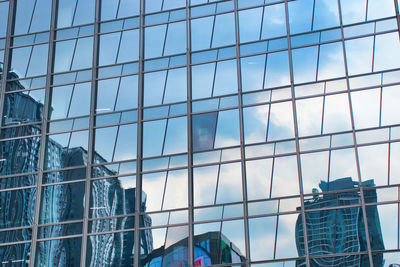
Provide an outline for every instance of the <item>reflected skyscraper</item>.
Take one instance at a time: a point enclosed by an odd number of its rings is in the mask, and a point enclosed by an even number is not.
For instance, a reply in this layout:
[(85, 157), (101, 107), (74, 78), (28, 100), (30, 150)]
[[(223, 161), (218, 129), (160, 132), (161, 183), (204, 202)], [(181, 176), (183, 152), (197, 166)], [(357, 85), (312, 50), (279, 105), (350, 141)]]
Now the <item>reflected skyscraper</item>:
[[(328, 182), (322, 181), (319, 185), (322, 193), (304, 201), (304, 205), (306, 210), (305, 219), (307, 226), (308, 249), (310, 256), (319, 255), (327, 255), (344, 254), (362, 252), (367, 250), (367, 238), (364, 225), (364, 219), (360, 205), (361, 201), (359, 191), (353, 190), (358, 188), (358, 184), (349, 177)], [(368, 255), (352, 255), (323, 258), (311, 258), (310, 265), (314, 267), (323, 266), (338, 266), (359, 267), (368, 265)], [(376, 206), (368, 206), (366, 209), (366, 216), (368, 220), (369, 234), (371, 245), (374, 250), (384, 250), (384, 246), (379, 216)], [(296, 243), (298, 252), (300, 256), (305, 256), (305, 251), (302, 218), (299, 216), (296, 223)], [(373, 180), (367, 180), (362, 183), (365, 188), (364, 195), (366, 203), (372, 204), (377, 202), (376, 189), (367, 189), (375, 186)], [(384, 261), (382, 255), (378, 254), (373, 256), (374, 266), (383, 266)], [(297, 260), (295, 266), (306, 266), (305, 261)], [(343, 191), (336, 194), (335, 191)]]
[[(66, 148), (51, 138), (48, 138), (48, 151), (46, 159), (47, 169), (65, 169), (64, 171), (52, 172), (45, 175), (44, 183), (58, 185), (44, 187), (41, 196), (42, 207), (39, 220), (43, 224), (62, 222), (81, 217), (84, 209), (84, 192), (85, 188), (76, 183), (67, 184), (63, 183), (85, 177), (85, 168), (71, 169), (71, 167), (86, 165), (87, 161), (87, 151), (81, 147)], [(95, 233), (106, 230), (124, 229), (131, 230), (110, 235), (94, 235), (89, 237), (90, 243), (87, 261), (89, 266), (100, 266), (107, 263), (113, 266), (132, 266), (134, 254), (134, 217), (119, 217), (107, 220), (93, 220), (90, 224), (90, 232)], [(93, 181), (90, 201), (93, 208), (90, 215), (95, 218), (108, 217), (124, 214), (135, 214), (135, 188), (124, 188), (118, 179), (102, 179)], [(20, 172), (27, 173), (37, 171), (40, 137), (28, 139), (19, 139), (1, 143), (0, 158), (0, 175), (7, 175)], [(13, 226), (21, 226), (30, 225), (33, 220), (33, 213), (32, 208), (35, 202), (36, 190), (32, 188), (25, 191), (11, 191), (1, 192), (0, 213), (0, 225), (7, 228), (12, 221)], [(62, 239), (51, 242), (43, 242), (39, 244), (40, 249), (36, 256), (39, 266), (76, 266), (80, 261), (80, 241), (73, 239)], [(43, 105), (27, 94), (19, 92), (8, 96), (5, 105), (4, 121), (5, 126), (11, 126), (39, 120), (43, 111)], [(12, 187), (25, 187), (36, 183), (37, 176), (29, 174), (9, 179), (0, 179), (0, 189)], [(58, 224), (40, 228), (39, 233), (39, 238), (45, 238), (49, 236), (59, 236), (76, 231), (73, 225), (65, 224)], [(38, 135), (42, 132), (38, 125), (29, 125), (21, 127), (10, 128), (2, 131), (1, 137), (5, 139), (15, 135), (20, 136)], [(30, 258), (26, 248), (16, 246), (5, 250), (0, 248), (0, 258), (4, 259), (13, 258)], [(0, 232), (0, 237), (3, 241), (30, 238), (31, 232), (28, 228), (16, 231)], [(152, 251), (152, 239), (151, 230), (146, 230), (141, 240), (143, 251), (147, 254)], [(94, 169), (94, 177), (103, 177), (112, 176), (116, 173), (104, 166), (100, 166)], [(147, 215), (143, 215), (140, 222), (142, 227), (151, 227), (151, 218)], [(10, 84), (10, 90), (20, 90), (25, 89), (18, 82)], [(146, 195), (143, 191), (141, 211), (146, 212)], [(96, 162), (101, 163), (106, 161), (96, 152), (95, 157)], [(14, 79), (19, 77), (12, 72)]]

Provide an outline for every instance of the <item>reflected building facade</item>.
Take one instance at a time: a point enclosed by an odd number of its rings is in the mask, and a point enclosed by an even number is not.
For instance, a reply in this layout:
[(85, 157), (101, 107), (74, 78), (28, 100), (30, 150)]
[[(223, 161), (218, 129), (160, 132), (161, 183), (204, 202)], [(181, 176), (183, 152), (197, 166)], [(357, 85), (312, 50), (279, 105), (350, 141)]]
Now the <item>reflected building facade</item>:
[[(310, 256), (317, 255), (327, 255), (355, 253), (367, 250), (367, 239), (365, 230), (363, 212), (360, 206), (361, 201), (360, 192), (352, 190), (358, 187), (358, 184), (349, 177), (327, 182), (322, 181), (319, 185), (322, 193), (328, 193), (320, 196), (316, 194), (312, 199), (305, 200), (304, 204), (306, 212), (305, 219), (307, 227), (308, 248)], [(310, 266), (365, 266), (369, 264), (368, 255), (349, 255), (329, 258), (315, 258), (310, 261)], [(372, 241), (371, 243), (372, 249), (377, 250), (385, 250), (384, 245), (379, 216), (376, 206), (369, 206), (366, 210), (366, 217), (368, 218), (369, 236)], [(299, 255), (305, 255), (304, 236), (304, 230), (301, 216), (299, 216), (296, 223), (296, 244)], [(366, 203), (377, 203), (376, 189), (365, 190), (364, 196)], [(382, 254), (373, 255), (373, 260), (374, 266), (383, 266), (384, 263)], [(375, 186), (373, 180), (364, 181), (362, 185), (366, 188)], [(306, 266), (305, 261), (298, 260), (295, 266)], [(346, 191), (337, 193), (330, 193), (336, 191)]]
[[(199, 235), (194, 236), (194, 253), (195, 257), (194, 262), (194, 267), (206, 266), (210, 266), (214, 264), (237, 264), (245, 261), (244, 257), (236, 246), (220, 232), (216, 231), (217, 232), (209, 232)], [(181, 266), (188, 266), (188, 261), (187, 238), (174, 243), (167, 247), (163, 246), (154, 250), (144, 259), (142, 264), (147, 267)], [(243, 263), (236, 266), (245, 266)]]
[[(47, 169), (67, 169), (59, 172), (54, 172), (44, 175), (44, 182), (57, 185), (43, 188), (41, 196), (42, 209), (39, 220), (43, 224), (65, 221), (82, 216), (84, 207), (84, 187), (71, 184), (62, 184), (85, 176), (86, 169), (68, 169), (74, 166), (86, 165), (87, 159), (87, 151), (81, 147), (66, 148), (61, 145), (54, 140), (49, 138), (47, 143), (48, 151), (46, 158)], [(122, 214), (134, 214), (136, 189), (132, 188), (125, 189), (117, 179), (95, 180), (92, 185), (91, 204), (96, 207), (91, 212), (92, 217), (111, 217)], [(89, 236), (90, 242), (87, 260), (89, 266), (100, 266), (107, 264), (114, 266), (133, 266), (134, 240), (133, 231), (116, 233), (111, 236)], [(20, 172), (32, 172), (38, 169), (39, 146), (40, 138), (29, 140), (21, 139), (10, 142), (2, 143), (1, 152), (1, 174), (5, 175)], [(35, 256), (39, 266), (79, 266), (81, 245), (77, 239), (65, 240), (61, 239), (51, 243), (45, 242), (40, 244), (40, 252)], [(35, 190), (31, 190), (22, 195), (20, 191), (9, 191), (2, 195), (1, 209), (2, 226), (7, 228), (7, 223), (13, 221), (22, 226), (31, 224), (34, 219), (32, 213), (28, 212), (35, 202)], [(23, 93), (17, 93), (7, 98), (5, 118), (5, 125), (10, 126), (22, 124), (40, 119), (43, 109), (43, 105), (30, 96)], [(90, 231), (94, 233), (105, 230), (122, 229), (134, 229), (134, 217), (120, 217), (107, 220), (97, 220), (90, 223)], [(56, 224), (48, 227), (42, 227), (38, 234), (39, 238), (46, 238), (50, 235), (61, 236), (65, 234), (74, 234), (76, 226), (65, 224)], [(1, 179), (1, 188), (22, 187), (36, 183), (37, 175), (26, 175), (17, 178)], [(8, 129), (2, 132), (2, 138), (8, 138), (15, 135), (20, 136), (40, 134), (41, 130), (37, 125)], [(28, 251), (23, 246), (23, 250), (8, 249), (2, 251), (0, 257), (4, 259), (13, 258), (30, 258)], [(30, 237), (31, 231), (15, 231), (1, 232), (1, 237), (4, 242), (17, 239)], [(143, 232), (141, 247), (146, 255), (152, 251), (152, 240), (151, 229)], [(101, 165), (93, 171), (96, 177), (104, 177), (116, 175), (113, 171)], [(151, 218), (147, 215), (143, 215), (140, 222), (142, 227), (151, 227)], [(146, 211), (146, 195), (143, 191), (141, 209), (141, 213)], [(23, 85), (14, 82), (12, 90), (24, 90)], [(102, 164), (105, 160), (99, 154), (95, 154), (95, 161)], [(20, 262), (10, 261), (1, 264), (26, 264), (28, 260)], [(15, 73), (11, 73), (14, 78), (19, 78)], [(58, 255), (50, 258), (49, 255)]]
[[(400, 30), (399, 0), (55, 0), (0, 0), (0, 266), (131, 266), (140, 267), (169, 266), (244, 266), (248, 267), (293, 266), (386, 266), (398, 264), (400, 256), (400, 220), (399, 216), (400, 162)], [(320, 192), (311, 190), (319, 186)]]

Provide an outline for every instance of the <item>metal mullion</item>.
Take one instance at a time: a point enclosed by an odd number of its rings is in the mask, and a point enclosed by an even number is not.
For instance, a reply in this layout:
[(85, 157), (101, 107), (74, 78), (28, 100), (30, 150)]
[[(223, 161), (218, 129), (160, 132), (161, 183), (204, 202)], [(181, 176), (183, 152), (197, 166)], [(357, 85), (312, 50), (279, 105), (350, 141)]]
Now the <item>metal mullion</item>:
[(313, 0), (312, 16), (311, 23), (311, 33), (313, 30), (314, 26), (315, 12), (315, 0)]
[[(41, 87), (34, 87), (36, 88), (22, 89), (9, 91), (5, 91), (5, 94), (9, 94), (21, 92), (25, 92), (34, 91), (42, 90), (45, 88)], [(17, 82), (18, 84), (19, 80), (11, 79), (6, 81), (9, 82)], [(29, 79), (36, 78), (31, 76), (31, 77), (27, 79)], [(36, 77), (38, 77), (37, 75)], [(39, 78), (41, 78), (40, 76)]]
[(263, 10), (262, 9), (262, 14), (260, 27), (259, 40), (261, 40), (262, 36), (263, 25), (264, 21), (265, 10), (266, 6), (262, 6)]
[(265, 159), (269, 159), (272, 158), (271, 172), (270, 175), (270, 184), (268, 198), (271, 199), (272, 197), (272, 191), (273, 181), (274, 173), (275, 161), (276, 157), (275, 155), (276, 145), (274, 145), (274, 150), (273, 155)]
[(396, 19), (398, 28), (397, 32), (398, 30), (399, 39), (400, 41), (400, 15), (399, 6), (397, 0), (393, 0), (394, 2), (395, 11), (396, 15)]
[[(202, 15), (190, 18), (192, 19), (195, 20), (193, 19), (198, 19), (208, 17), (214, 16), (214, 17), (218, 15), (222, 15), (230, 13), (233, 13), (234, 10), (227, 10), (229, 11), (215, 12), (210, 14)], [(249, 9), (251, 8), (246, 8)], [(260, 5), (259, 7), (261, 7)]]
[(298, 128), (297, 113), (296, 111), (295, 94), (294, 77), (292, 55), (291, 42), (289, 22), (289, 13), (288, 0), (285, 0), (285, 7), (286, 27), (288, 51), (289, 68), (290, 76), (291, 97), (293, 122), (294, 134), (296, 150), (297, 169), (301, 207), (301, 212), (303, 229), (304, 245), (305, 250), (306, 266), (310, 267), (308, 243), (307, 228), (305, 214), (304, 195), (303, 188), (302, 173), (300, 155), (300, 149)]
[[(388, 167), (387, 176), (387, 184), (390, 185), (390, 174), (391, 174), (390, 170), (391, 164), (391, 156), (390, 158), (391, 152), (391, 144), (392, 143), (388, 142), (388, 160), (387, 169)], [(391, 128), (389, 128), (389, 141), (391, 138)]]
[[(80, 0), (76, 0), (75, 4), (74, 11), (71, 23), (71, 27), (74, 25), (76, 14), (79, 1)], [(78, 32), (80, 30), (80, 26), (79, 28)]]
[[(221, 247), (222, 235), (222, 231), (223, 221), (220, 221), (219, 234), (217, 249), (217, 263), (221, 262), (222, 258), (222, 249), (220, 249)], [(225, 210), (225, 206), (223, 204), (221, 214), (221, 219), (223, 218), (224, 210)]]
[[(369, 72), (373, 73), (374, 72), (375, 58), (375, 52), (376, 36), (376, 23), (375, 21), (374, 26), (373, 39), (372, 56), (371, 67), (371, 71)], [(381, 76), (381, 80), (382, 82), (382, 78)]]
[[(174, 171), (179, 170), (183, 170), (187, 169), (187, 166), (181, 166), (183, 167), (167, 168), (155, 169), (147, 171), (142, 171), (142, 174), (149, 174), (163, 172)], [(125, 174), (124, 176), (126, 176)]]
[(85, 179), (79, 179), (75, 180), (65, 181), (59, 182), (55, 182), (42, 184), (42, 187), (46, 187), (58, 185), (71, 184), (83, 182), (85, 182)]
[(30, 20), (27, 33), (29, 33), (31, 28), (32, 23), (36, 8), (37, 2), (37, 0), (35, 0), (34, 5), (32, 10), (32, 14)]
[[(170, 222), (171, 212), (169, 212), (168, 215), (167, 226), (165, 227), (166, 229), (164, 240), (164, 243), (163, 247), (165, 248), (166, 246), (168, 234), (169, 228), (172, 228), (169, 223)], [(164, 265), (165, 255), (165, 251), (162, 255), (161, 260), (161, 266), (166, 266)]]
[[(265, 54), (265, 60), (264, 65), (263, 74), (262, 89), (260, 90), (264, 91), (265, 89), (265, 84), (266, 74), (268, 59), (268, 54)], [(268, 51), (269, 42), (267, 44), (267, 49)]]
[[(185, 19), (180, 19), (176, 20), (170, 21), (161, 22), (145, 25), (145, 28), (151, 27), (164, 25), (173, 23), (178, 22), (183, 22), (187, 20)], [(168, 15), (170, 16), (170, 11), (168, 11), (169, 14)], [(160, 12), (163, 13), (168, 13), (166, 12)]]
[(113, 187), (113, 190), (111, 202), (109, 213), (110, 214), (112, 214), (114, 210), (114, 202), (116, 197), (116, 193), (117, 185), (116, 183)]
[[(119, 218), (132, 217), (134, 216), (134, 213), (128, 213), (130, 214), (115, 215), (111, 216), (107, 216), (96, 218), (95, 217), (89, 218), (88, 219), (89, 222), (103, 221), (109, 219)], [(128, 229), (124, 229), (120, 231), (126, 230)], [(128, 228), (131, 229), (133, 228)], [(81, 222), (80, 220), (79, 222)]]
[[(197, 152), (206, 152), (207, 150), (210, 151), (220, 151), (220, 159), (219, 163), (221, 161), (222, 149), (223, 148), (217, 149), (215, 149), (215, 143), (217, 130), (218, 122), (220, 111), (221, 110), (218, 110), (211, 113), (216, 113), (215, 126), (213, 133), (213, 138), (214, 136), (212, 143), (212, 148), (204, 150), (196, 151)], [(206, 113), (205, 113), (203, 114), (208, 114)], [(197, 115), (199, 115), (198, 113)]]
[[(382, 111), (383, 95), (383, 74), (379, 75), (381, 76), (380, 93), (380, 101), (379, 108), (380, 106), (379, 111), (379, 122), (378, 126), (379, 128), (382, 127), (381, 120), (382, 122)], [(390, 134), (389, 137), (390, 139)]]
[(164, 204), (166, 189), (168, 180), (169, 172), (170, 171), (166, 171), (164, 185), (162, 198), (161, 207), (161, 212), (163, 209)]
[[(114, 106), (112, 112), (113, 114), (116, 110), (116, 108), (118, 100), (120, 88), (122, 80), (122, 77), (119, 77), (118, 86), (115, 99), (114, 104)], [(122, 114), (121, 110), (119, 113), (120, 113), (120, 117), (122, 116), (121, 113)], [(121, 122), (121, 117), (119, 122), (120, 124)]]
[(332, 136), (330, 136), (330, 143), (328, 153), (328, 160), (327, 177), (327, 190), (329, 193), (329, 189), (330, 175), (331, 161), (332, 145)]
[[(64, 119), (69, 119), (69, 115), (72, 102), (75, 89), (76, 84), (73, 84), (72, 87), (72, 89), (69, 102), (67, 111), (66, 118)], [(53, 88), (50, 89), (53, 90)]]
[(210, 98), (218, 98), (219, 100), (220, 96), (215, 97), (214, 94), (214, 90), (216, 77), (218, 62), (217, 60), (215, 63), (214, 61), (214, 72), (212, 85), (212, 89)]
[(317, 50), (317, 55), (316, 66), (315, 83), (319, 82), (318, 81), (319, 68), (320, 62), (320, 50), (321, 46), (320, 42), (321, 38), (321, 35), (319, 35), (319, 40), (317, 46), (318, 47)]
[[(13, 48), (19, 48), (31, 46), (36, 45), (46, 44), (49, 42), (47, 41), (35, 42), (35, 41), (31, 43), (24, 44), (13, 46), (10, 47)], [(14, 37), (11, 38), (15, 39), (17, 37), (26, 37), (24, 36), (18, 36)], [(36, 34), (37, 35), (36, 33), (34, 38), (36, 38)], [(49, 31), (45, 31), (44, 33), (45, 33)]]
[(76, 120), (84, 118), (88, 118), (90, 116), (88, 115), (81, 115), (77, 116), (69, 117), (57, 119), (48, 120), (49, 124), (50, 123), (65, 121)]
[(221, 161), (222, 153), (220, 153), (220, 160), (218, 166), (217, 176), (216, 179), (215, 192), (213, 204), (214, 205), (218, 204), (216, 203), (217, 199), (219, 183), (221, 170), (221, 164), (222, 166)]
[[(28, 176), (37, 174), (36, 170), (35, 172), (20, 173), (14, 174), (4, 175), (0, 176), (0, 182), (1, 180), (1, 179), (14, 178), (20, 177), (23, 176)], [(1, 232), (1, 228), (0, 230)]]
[(26, 78), (27, 76), (27, 75), (29, 67), (33, 52), (34, 46), (35, 45), (31, 45), (31, 49), (27, 64), (27, 66), (24, 74), (25, 76)]
[(215, 27), (216, 15), (215, 16), (217, 5), (215, 5), (215, 11), (213, 15), (213, 22), (211, 35), (209, 48), (212, 49), (212, 45), (214, 34)]
[(31, 249), (30, 266), (34, 266), (36, 254), (38, 233), (39, 216), (41, 199), (42, 187), (43, 171), (45, 163), (46, 151), (47, 136), (46, 134), (48, 126), (47, 122), (50, 110), (50, 101), (51, 93), (50, 86), (52, 82), (52, 78), (51, 74), (53, 69), (54, 56), (54, 52), (55, 24), (57, 8), (57, 0), (52, 0), (51, 12), (51, 16), (49, 38), (48, 55), (47, 62), (45, 96), (43, 111), (43, 116), (41, 128), (41, 133), (40, 146), (38, 168), (37, 188), (36, 193), (36, 199), (34, 209), (34, 216), (32, 230), (32, 242)]
[[(166, 26), (164, 38), (163, 43), (162, 56), (162, 57), (166, 56), (163, 54), (165, 54), (165, 50), (167, 37), (169, 28), (169, 23), (167, 23)], [(171, 56), (172, 55), (168, 56), (168, 67), (170, 64), (170, 60)], [(166, 24), (161, 24), (164, 25)]]
[[(76, 50), (78, 42), (79, 39), (77, 38), (73, 40), (75, 40), (75, 42), (73, 52), (70, 64), (69, 71), (67, 72), (71, 72), (72, 71), (72, 67), (74, 60), (76, 52)], [(76, 81), (76, 76), (78, 72), (77, 70), (76, 72), (74, 84)]]
[[(84, 196), (85, 200), (84, 205), (84, 210), (82, 230), (82, 234), (81, 259), (80, 266), (83, 267), (86, 265), (86, 260), (85, 262), (87, 247), (88, 224), (89, 212), (90, 199), (91, 183), (91, 175), (92, 163), (94, 155), (94, 131), (96, 102), (97, 84), (97, 68), (98, 64), (99, 44), (100, 11), (100, 0), (95, 0), (95, 12), (94, 25), (93, 48), (92, 68), (91, 85), (90, 108), (89, 121), (88, 142), (86, 174), (85, 191)], [(78, 5), (78, 0), (77, 1), (76, 6)]]
[(140, 264), (140, 255), (141, 251), (140, 246), (140, 229), (141, 216), (140, 211), (141, 213), (142, 179), (142, 168), (143, 146), (142, 142), (143, 126), (142, 117), (143, 119), (143, 105), (144, 97), (143, 99), (144, 91), (143, 81), (144, 75), (143, 76), (144, 64), (144, 22), (145, 4), (145, 0), (140, 0), (139, 25), (139, 56), (138, 60), (139, 64), (138, 75), (138, 89), (137, 122), (137, 146), (136, 169), (136, 180), (135, 203), (134, 244), (134, 259), (133, 265), (138, 267)]
[(37, 240), (42, 242), (44, 241), (61, 240), (70, 239), (80, 237), (82, 237), (82, 234), (77, 234), (73, 235), (69, 235), (65, 236), (52, 237), (44, 238)]
[(356, 163), (357, 172), (360, 194), (361, 205), (363, 216), (367, 246), (369, 260), (370, 266), (374, 266), (371, 248), (369, 232), (368, 221), (367, 220), (364, 191), (362, 184), (361, 175), (360, 165), (358, 151), (358, 146), (356, 138), (356, 133), (354, 119), (354, 114), (352, 106), (352, 100), (350, 90), (350, 86), (347, 61), (345, 45), (344, 37), (344, 33), (341, 9), (340, 0), (337, 0), (339, 9), (339, 17), (340, 23), (342, 48), (344, 61), (347, 89), (348, 102), (352, 129), (352, 133)]
[[(21, 118), (25, 118), (24, 117), (28, 103), (28, 101), (25, 101), (23, 111), (21, 114)], [(30, 96), (30, 91), (28, 91), (28, 96)]]
[(278, 199), (278, 204), (277, 211), (278, 211), (276, 215), (276, 222), (274, 241), (273, 258), (274, 259), (276, 259), (276, 247), (278, 236), (279, 215), (280, 203), (280, 199)]
[(117, 51), (115, 59), (114, 64), (117, 64), (118, 59), (120, 50), (121, 42), (122, 44), (122, 39), (124, 31), (119, 31), (120, 35), (119, 41), (117, 49)]
[(68, 143), (66, 148), (65, 153), (66, 156), (62, 165), (63, 166), (67, 165), (66, 164), (66, 160), (70, 149), (70, 144), (72, 137), (73, 132), (67, 132), (68, 135), (69, 133)]
[(115, 230), (99, 232), (88, 233), (88, 236), (95, 236), (93, 237), (97, 236), (109, 234), (126, 233), (133, 232), (133, 229), (131, 228), (126, 229)]
[[(118, 3), (116, 13), (115, 19), (118, 19), (119, 12), (121, 3), (121, 0), (118, 0)], [(124, 21), (123, 23), (124, 25), (125, 19), (122, 20)]]
[[(162, 99), (161, 103), (163, 103), (159, 106), (164, 106), (164, 101), (166, 92), (167, 82), (169, 74), (169, 69), (167, 69), (166, 72), (164, 84), (163, 89)], [(168, 105), (170, 109), (170, 107), (172, 105)], [(168, 116), (169, 118), (169, 114), (168, 112)]]
[[(270, 123), (270, 121), (271, 107), (273, 103), (269, 102), (267, 102), (268, 108), (267, 123), (266, 130), (265, 139), (265, 143), (268, 143), (268, 135)], [(271, 102), (272, 95), (271, 93), (270, 96), (270, 100)]]
[(190, 7), (190, 0), (186, 0), (186, 58), (187, 80), (187, 130), (188, 162), (187, 166), (188, 174), (188, 249), (188, 266), (190, 267), (194, 266), (194, 193), (193, 170), (193, 139), (192, 126), (192, 89), (191, 56), (191, 21), (190, 16), (191, 12)]
[[(250, 255), (249, 234), (248, 211), (247, 184), (246, 173), (244, 135), (244, 119), (243, 115), (242, 92), (241, 65), (240, 56), (240, 48), (239, 41), (240, 43), (239, 25), (238, 4), (238, 0), (233, 0), (234, 4), (235, 35), (236, 64), (237, 77), (238, 91), (238, 116), (240, 132), (240, 141), (241, 167), (242, 189), (243, 204), (244, 228), (245, 254), (246, 262), (245, 261), (246, 266), (250, 266)], [(261, 24), (260, 28), (263, 26)]]
[(162, 147), (161, 151), (161, 155), (159, 156), (163, 156), (164, 154), (165, 145), (167, 132), (168, 129), (169, 119), (165, 119), (166, 121), (164, 133)]
[(35, 135), (22, 136), (12, 137), (8, 138), (0, 139), (0, 142), (11, 141), (25, 139), (36, 137), (38, 137), (42, 135), (40, 134), (33, 134)]
[(160, 7), (160, 12), (162, 12), (164, 7), (164, 4), (165, 0), (162, 0), (161, 9)]
[[(320, 134), (321, 135), (323, 135), (324, 116), (325, 109), (326, 93), (326, 81), (324, 84), (324, 91), (322, 97), (322, 102), (323, 100), (322, 104), (321, 117)], [(298, 98), (297, 99), (298, 101)]]
[(119, 134), (120, 129), (121, 125), (116, 126), (117, 128), (117, 130), (114, 142), (113, 150), (111, 160), (112, 163), (114, 161), (115, 153), (118, 140)]
[[(221, 218), (217, 219), (199, 220), (198, 220), (194, 223), (195, 225), (213, 223), (221, 223), (225, 222), (234, 221), (242, 220), (245, 218), (242, 216), (237, 216), (233, 217), (223, 218), (222, 217), (225, 207), (226, 206), (221, 206), (222, 208), (221, 214)], [(260, 215), (255, 215), (257, 216), (259, 216), (255, 218), (261, 217)], [(215, 266), (217, 265), (213, 265), (211, 266)], [(238, 204), (240, 204), (239, 202)], [(199, 210), (198, 208), (197, 210)], [(268, 216), (270, 216), (269, 214)], [(264, 216), (265, 218), (265, 215)]]
[(10, 188), (0, 189), (0, 193), (1, 192), (16, 191), (29, 189), (36, 188), (36, 185), (30, 185), (28, 186), (12, 187)]
[[(21, 244), (26, 244), (31, 242), (31, 240), (25, 240), (23, 241), (12, 241), (4, 243), (2, 243), (0, 244), (0, 248), (2, 247), (9, 246), (13, 246)], [(5, 266), (7, 266), (6, 264)], [(11, 266), (10, 264), (9, 266)]]

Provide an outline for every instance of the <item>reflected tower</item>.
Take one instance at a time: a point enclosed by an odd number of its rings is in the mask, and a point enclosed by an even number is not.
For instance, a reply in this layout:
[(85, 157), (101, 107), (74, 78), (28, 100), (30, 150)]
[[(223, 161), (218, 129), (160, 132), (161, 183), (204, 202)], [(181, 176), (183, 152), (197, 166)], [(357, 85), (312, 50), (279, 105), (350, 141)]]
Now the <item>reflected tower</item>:
[[(317, 255), (332, 255), (337, 254), (362, 252), (367, 250), (367, 239), (364, 224), (359, 191), (354, 191), (358, 186), (358, 182), (354, 182), (348, 177), (328, 182), (321, 181), (319, 186), (323, 194), (322, 196), (316, 195), (312, 198), (304, 201), (307, 229), (308, 247), (310, 256)], [(347, 256), (316, 258), (310, 259), (310, 266), (366, 266), (369, 264), (368, 255), (347, 255)], [(366, 206), (366, 213), (368, 220), (368, 225), (371, 244), (373, 250), (384, 250), (383, 240), (378, 213), (376, 206)], [(305, 256), (305, 250), (303, 234), (303, 228), (301, 215), (299, 215), (296, 224), (296, 244), (299, 256)], [(364, 195), (366, 203), (377, 203), (376, 189), (364, 190)], [(383, 266), (383, 258), (382, 254), (373, 255), (374, 266)], [(368, 180), (362, 183), (364, 188), (375, 187), (374, 180)], [(296, 266), (306, 266), (305, 260), (296, 260)], [(345, 208), (332, 208), (341, 206), (352, 206)], [(315, 209), (317, 211), (306, 211)], [(334, 191), (342, 191), (337, 193)]]

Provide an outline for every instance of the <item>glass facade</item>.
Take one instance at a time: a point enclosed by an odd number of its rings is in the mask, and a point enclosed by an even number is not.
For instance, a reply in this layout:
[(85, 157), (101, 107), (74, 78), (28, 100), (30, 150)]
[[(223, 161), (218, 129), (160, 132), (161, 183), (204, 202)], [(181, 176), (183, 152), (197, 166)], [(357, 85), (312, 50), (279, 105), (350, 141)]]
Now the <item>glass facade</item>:
[(250, 267), (295, 266), (400, 266), (400, 25), (399, 0), (0, 0), (0, 266), (122, 266), (155, 267), (243, 266)]

